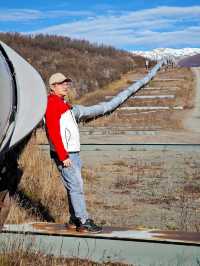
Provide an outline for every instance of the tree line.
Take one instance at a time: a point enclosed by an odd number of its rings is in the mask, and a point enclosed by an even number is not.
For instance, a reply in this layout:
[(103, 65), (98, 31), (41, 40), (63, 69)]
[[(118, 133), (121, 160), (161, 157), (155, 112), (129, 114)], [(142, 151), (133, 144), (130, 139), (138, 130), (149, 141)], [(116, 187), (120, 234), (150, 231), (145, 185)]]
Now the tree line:
[(86, 93), (100, 88), (115, 80), (119, 79), (121, 75), (130, 71), (137, 67), (144, 67), (144, 59), (139, 56), (135, 56), (129, 52), (123, 50), (119, 50), (111, 46), (92, 44), (85, 40), (78, 40), (60, 36), (50, 35), (24, 35), (17, 33), (0, 33), (0, 40), (4, 42), (15, 50), (31, 64), (35, 67), (42, 77), (48, 88), (48, 79), (50, 75), (56, 72), (61, 72), (70, 77), (74, 80), (77, 93), (80, 96)]

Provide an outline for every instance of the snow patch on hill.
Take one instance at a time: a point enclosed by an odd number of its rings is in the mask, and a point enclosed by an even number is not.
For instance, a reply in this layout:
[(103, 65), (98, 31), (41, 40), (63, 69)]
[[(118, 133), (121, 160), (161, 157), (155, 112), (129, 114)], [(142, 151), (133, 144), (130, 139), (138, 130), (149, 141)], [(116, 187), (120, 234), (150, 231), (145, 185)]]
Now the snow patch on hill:
[(154, 60), (159, 60), (163, 58), (173, 57), (175, 59), (181, 59), (188, 56), (192, 56), (198, 54), (200, 54), (200, 48), (185, 48), (181, 49), (165, 48), (158, 48), (151, 51), (132, 51), (132, 53), (138, 55)]

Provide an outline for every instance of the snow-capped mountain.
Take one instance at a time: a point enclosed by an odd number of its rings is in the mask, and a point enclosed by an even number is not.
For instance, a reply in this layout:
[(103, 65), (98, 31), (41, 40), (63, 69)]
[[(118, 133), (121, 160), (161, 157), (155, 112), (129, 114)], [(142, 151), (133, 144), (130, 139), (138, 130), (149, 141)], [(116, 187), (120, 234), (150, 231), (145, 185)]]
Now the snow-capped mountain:
[(169, 57), (173, 57), (175, 59), (181, 59), (188, 56), (192, 56), (198, 54), (200, 54), (200, 48), (185, 48), (181, 49), (165, 48), (158, 48), (151, 51), (132, 51), (133, 54), (140, 55), (146, 58), (148, 58), (154, 60), (159, 60), (163, 58)]

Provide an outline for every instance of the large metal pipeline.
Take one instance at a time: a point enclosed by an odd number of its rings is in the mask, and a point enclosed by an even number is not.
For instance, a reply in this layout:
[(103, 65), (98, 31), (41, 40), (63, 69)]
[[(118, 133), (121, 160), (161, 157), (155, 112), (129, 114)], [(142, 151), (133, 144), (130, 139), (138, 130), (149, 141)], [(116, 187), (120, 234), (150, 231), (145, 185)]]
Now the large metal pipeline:
[(0, 86), (1, 90), (0, 105), (0, 150), (1, 152), (8, 141), (9, 137), (10, 138), (14, 128), (14, 120), (16, 104), (16, 89), (14, 79), (12, 77), (14, 73), (8, 58), (1, 46), (0, 47)]
[(12, 49), (2, 42), (0, 42), (0, 229), (3, 224), (9, 212), (12, 194), (14, 194), (20, 179), (21, 173), (17, 162), (17, 158), (24, 144), (22, 141), (30, 133), (43, 117), (46, 107), (47, 98), (46, 89), (43, 81), (38, 72), (34, 68)]
[(0, 153), (7, 151), (14, 146), (32, 131), (36, 125), (40, 122), (44, 114), (46, 107), (47, 97), (45, 85), (40, 75), (31, 65), (12, 49), (2, 42), (0, 42), (0, 84), (1, 88), (0, 107)]

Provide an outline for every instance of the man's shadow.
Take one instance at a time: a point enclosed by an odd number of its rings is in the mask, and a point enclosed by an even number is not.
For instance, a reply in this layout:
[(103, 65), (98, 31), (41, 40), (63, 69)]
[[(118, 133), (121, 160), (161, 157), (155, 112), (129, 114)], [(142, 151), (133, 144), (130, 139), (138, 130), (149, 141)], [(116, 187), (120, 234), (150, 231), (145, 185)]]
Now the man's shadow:
[(19, 206), (27, 211), (32, 215), (36, 215), (40, 217), (44, 221), (51, 222), (55, 222), (55, 221), (48, 208), (43, 205), (40, 200), (32, 199), (22, 190), (18, 190), (18, 186), (20, 182), (23, 172), (19, 166), (18, 161), (19, 156), (23, 150), (31, 136), (29, 135), (15, 147), (0, 157), (0, 229), (5, 221), (8, 215), (11, 206), (12, 198), (16, 198), (16, 201)]

